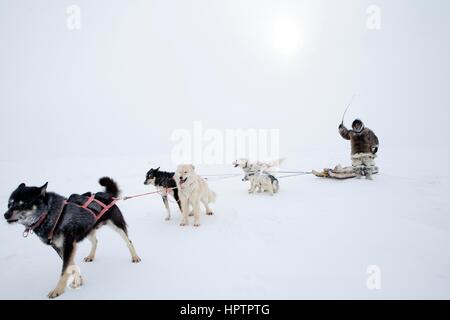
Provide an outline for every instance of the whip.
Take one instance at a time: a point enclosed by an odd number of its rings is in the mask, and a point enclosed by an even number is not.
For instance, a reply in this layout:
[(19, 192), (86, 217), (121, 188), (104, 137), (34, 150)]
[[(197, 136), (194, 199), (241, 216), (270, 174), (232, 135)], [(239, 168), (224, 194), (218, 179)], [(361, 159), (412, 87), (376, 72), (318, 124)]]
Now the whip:
[(356, 94), (354, 94), (351, 99), (344, 112), (342, 118), (341, 125), (345, 124), (344, 123), (344, 119), (347, 112), (353, 101), (356, 96)]

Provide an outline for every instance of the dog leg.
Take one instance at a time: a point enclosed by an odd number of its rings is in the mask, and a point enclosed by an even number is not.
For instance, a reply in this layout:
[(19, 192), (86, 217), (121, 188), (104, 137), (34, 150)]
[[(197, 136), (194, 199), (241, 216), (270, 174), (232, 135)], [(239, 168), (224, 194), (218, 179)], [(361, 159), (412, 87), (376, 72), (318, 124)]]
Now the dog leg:
[(202, 200), (202, 202), (204, 206), (206, 211), (206, 215), (213, 215), (213, 212), (209, 206), (208, 201), (206, 200)]
[(167, 211), (167, 215), (165, 219), (166, 221), (170, 220), (171, 216), (170, 208), (169, 205), (167, 195), (163, 195), (165, 196), (162, 196), (163, 201)]
[(63, 265), (61, 275), (59, 280), (54, 290), (51, 291), (47, 296), (52, 299), (57, 297), (64, 293), (65, 288), (69, 277), (72, 271), (69, 269), (70, 272), (67, 272), (69, 267), (75, 265), (74, 260), (75, 255), (76, 251), (76, 242), (71, 240), (69, 241), (65, 241), (64, 245), (63, 256)]
[(70, 272), (69, 267), (67, 271), (67, 272), (72, 275), (73, 279), (72, 283), (71, 283), (70, 287), (74, 289), (78, 288), (83, 285), (83, 280), (77, 266), (75, 265), (74, 265), (70, 267), (72, 270), (70, 273), (69, 270)]
[(200, 225), (200, 212), (199, 201), (197, 201), (193, 204), (194, 218), (194, 227), (199, 227)]
[(128, 237), (127, 233), (121, 228), (113, 223), (112, 221), (108, 221), (108, 223), (122, 238), (125, 242), (130, 252), (132, 258), (132, 262), (135, 263), (139, 263), (141, 260), (139, 256), (138, 256), (134, 247), (131, 241)]
[(268, 191), (269, 191), (271, 196), (274, 196), (274, 191), (273, 186), (271, 183), (268, 189)]
[(90, 252), (87, 257), (84, 258), (84, 261), (87, 262), (91, 262), (94, 260), (96, 252), (98, 241), (96, 237), (96, 231), (94, 228), (91, 232), (90, 234), (89, 232), (88, 238), (91, 243), (91, 248)]
[(189, 203), (187, 199), (181, 199), (182, 215), (182, 219), (180, 225), (181, 226), (187, 226), (188, 224), (189, 207)]
[(279, 189), (279, 184), (277, 180), (272, 184), (274, 191), (274, 193), (278, 193)]
[(179, 196), (178, 189), (176, 188), (174, 189), (173, 190), (173, 194), (179, 208), (180, 212), (182, 212), (182, 208), (181, 203)]
[(192, 207), (193, 206), (189, 205), (189, 211), (190, 209), (189, 213), (189, 217), (190, 217), (194, 216), (194, 212)]
[(256, 185), (253, 180), (252, 182), (251, 180), (251, 185), (249, 191), (250, 194), (253, 194), (255, 191)]

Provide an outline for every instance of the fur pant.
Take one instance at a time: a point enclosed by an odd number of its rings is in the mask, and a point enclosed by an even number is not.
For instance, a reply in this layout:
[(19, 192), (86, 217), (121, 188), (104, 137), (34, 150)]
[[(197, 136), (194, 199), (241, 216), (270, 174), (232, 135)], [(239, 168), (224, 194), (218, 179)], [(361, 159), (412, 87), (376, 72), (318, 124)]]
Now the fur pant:
[(365, 166), (368, 167), (375, 167), (375, 162), (374, 160), (376, 157), (377, 156), (371, 153), (358, 153), (353, 155), (352, 156), (352, 166), (355, 167)]
[(376, 173), (378, 172), (378, 168), (377, 168), (374, 160), (376, 157), (376, 155), (371, 153), (358, 153), (353, 155), (352, 156), (352, 166), (354, 169), (357, 177), (361, 177), (363, 175), (367, 176), (366, 177), (366, 178), (371, 179), (372, 174)]

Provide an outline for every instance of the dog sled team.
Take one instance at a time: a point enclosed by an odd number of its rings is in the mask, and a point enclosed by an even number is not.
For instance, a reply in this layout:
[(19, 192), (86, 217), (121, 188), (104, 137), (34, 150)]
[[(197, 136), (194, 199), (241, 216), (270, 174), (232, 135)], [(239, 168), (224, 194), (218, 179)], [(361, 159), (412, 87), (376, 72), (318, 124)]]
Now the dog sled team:
[[(128, 235), (127, 226), (123, 215), (117, 204), (120, 192), (117, 183), (110, 178), (104, 177), (99, 180), (99, 184), (104, 187), (104, 191), (95, 193), (72, 194), (68, 199), (56, 193), (47, 191), (47, 183), (40, 187), (26, 186), (23, 182), (11, 194), (4, 217), (9, 224), (18, 223), (25, 226), (24, 237), (33, 232), (46, 244), (51, 246), (62, 259), (62, 270), (56, 286), (48, 295), (49, 298), (55, 298), (62, 294), (70, 277), (72, 277), (71, 287), (76, 288), (83, 284), (83, 280), (75, 264), (75, 255), (78, 243), (87, 238), (91, 243), (91, 249), (84, 262), (94, 262), (98, 242), (96, 235), (97, 229), (107, 225), (117, 232), (124, 241), (130, 253), (132, 262), (137, 264), (141, 261)], [(200, 226), (201, 206), (207, 215), (214, 215), (210, 205), (217, 196), (209, 187), (205, 179), (197, 174), (193, 165), (184, 164), (178, 166), (176, 172), (166, 172), (159, 169), (151, 169), (147, 172), (144, 184), (155, 186), (161, 195), (167, 212), (166, 221), (171, 218), (168, 196), (174, 197), (181, 214), (181, 226), (189, 225), (189, 217), (193, 216), (195, 227)], [(378, 139), (374, 132), (364, 126), (361, 120), (356, 119), (349, 131), (342, 123), (339, 127), (340, 136), (351, 142), (351, 157), (352, 165), (344, 168), (339, 165), (332, 169), (327, 168), (320, 172), (311, 172), (318, 177), (342, 179), (365, 177), (370, 180), (378, 171), (375, 160), (379, 145)], [(274, 195), (279, 191), (279, 181), (272, 172), (281, 165), (284, 159), (271, 162), (252, 162), (247, 159), (240, 159), (233, 162), (234, 167), (243, 169), (244, 175), (243, 181), (250, 181), (249, 193), (264, 192)]]

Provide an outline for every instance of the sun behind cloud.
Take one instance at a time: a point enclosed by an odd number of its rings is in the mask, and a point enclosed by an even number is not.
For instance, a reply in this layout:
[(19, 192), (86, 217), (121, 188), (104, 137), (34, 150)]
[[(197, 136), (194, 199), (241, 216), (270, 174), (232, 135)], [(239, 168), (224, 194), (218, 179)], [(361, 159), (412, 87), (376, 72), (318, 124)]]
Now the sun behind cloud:
[(270, 27), (270, 41), (273, 48), (278, 54), (288, 56), (293, 55), (297, 53), (301, 46), (301, 32), (299, 24), (295, 19), (288, 17), (279, 18), (272, 23)]

